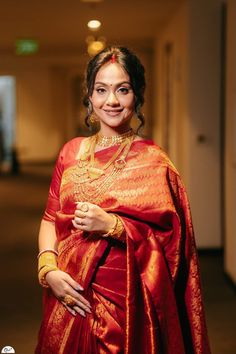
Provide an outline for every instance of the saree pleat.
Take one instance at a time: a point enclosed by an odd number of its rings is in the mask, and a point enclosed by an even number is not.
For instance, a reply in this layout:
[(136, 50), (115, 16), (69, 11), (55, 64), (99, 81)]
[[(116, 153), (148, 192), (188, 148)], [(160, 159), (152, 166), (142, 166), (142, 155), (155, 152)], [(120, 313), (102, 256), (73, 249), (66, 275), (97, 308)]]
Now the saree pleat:
[[(55, 223), (59, 247), (58, 267), (69, 274), (85, 288), (83, 294), (92, 305), (92, 314), (83, 318), (78, 315), (74, 318), (53, 295), (50, 290), (45, 290), (43, 319), (36, 351), (37, 354), (148, 354), (209, 354), (210, 352), (204, 315), (198, 262), (189, 206), (186, 193), (177, 171), (160, 148), (149, 141), (137, 141), (133, 143), (123, 172), (112, 181), (104, 194), (93, 198), (85, 198), (86, 186), (84, 186), (83, 195), (79, 196), (80, 187), (77, 172), (77, 162), (75, 158), (83, 140), (78, 138), (65, 145), (60, 154), (54, 172), (44, 219)], [(99, 237), (96, 233), (87, 234), (75, 231), (71, 222), (75, 208), (75, 204), (77, 200), (95, 203), (109, 212), (116, 212), (123, 222), (126, 234), (126, 244)], [(94, 154), (97, 164), (106, 162), (114, 153), (116, 146)], [(92, 191), (93, 186), (88, 186), (88, 191)]]

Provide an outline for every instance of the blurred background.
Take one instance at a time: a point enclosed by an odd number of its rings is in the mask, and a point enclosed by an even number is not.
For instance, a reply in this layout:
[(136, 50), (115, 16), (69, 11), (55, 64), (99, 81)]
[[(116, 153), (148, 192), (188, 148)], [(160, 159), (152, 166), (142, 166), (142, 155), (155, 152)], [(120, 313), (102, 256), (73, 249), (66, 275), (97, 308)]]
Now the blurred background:
[(84, 123), (85, 112), (82, 104), (84, 72), (88, 58), (106, 45), (115, 44), (127, 46), (134, 50), (141, 59), (146, 69), (147, 89), (144, 110), (146, 121), (145, 134), (165, 149), (180, 172), (189, 194), (200, 260), (209, 334), (213, 353), (220, 354), (236, 354), (236, 298), (235, 294), (236, 284), (236, 65), (236, 0), (60, 0), (39, 1), (21, 0), (0, 0), (0, 232), (1, 299), (0, 304), (0, 350), (7, 345), (12, 346), (18, 354), (33, 354), (41, 318), (41, 289), (37, 282), (37, 232), (47, 196), (53, 164), (60, 148), (64, 142), (78, 135), (88, 135)]

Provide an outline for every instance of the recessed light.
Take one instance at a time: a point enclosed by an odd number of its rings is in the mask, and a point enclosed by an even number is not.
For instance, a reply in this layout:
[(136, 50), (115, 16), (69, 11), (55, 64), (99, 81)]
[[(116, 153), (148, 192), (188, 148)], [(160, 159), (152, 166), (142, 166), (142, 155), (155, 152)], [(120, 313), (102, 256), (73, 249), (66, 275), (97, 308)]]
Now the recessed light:
[(89, 28), (89, 29), (94, 31), (98, 30), (101, 26), (101, 22), (98, 20), (90, 20), (87, 25)]
[(99, 52), (105, 48), (105, 42), (99, 40), (95, 40), (88, 44), (88, 48), (87, 49), (90, 56), (96, 55)]

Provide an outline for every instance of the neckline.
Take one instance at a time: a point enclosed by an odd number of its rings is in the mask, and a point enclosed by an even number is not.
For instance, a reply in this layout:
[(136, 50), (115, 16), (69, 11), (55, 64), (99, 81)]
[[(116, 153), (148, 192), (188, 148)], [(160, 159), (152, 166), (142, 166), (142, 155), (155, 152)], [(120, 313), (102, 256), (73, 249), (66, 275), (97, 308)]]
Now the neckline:
[[(149, 139), (135, 139), (137, 140), (133, 140), (131, 144), (131, 148), (132, 150), (132, 146), (136, 145), (138, 143), (142, 143), (140, 144), (146, 143), (144, 144), (152, 145), (154, 144), (153, 140)], [(95, 155), (102, 153), (109, 150), (109, 149), (113, 150), (117, 149), (117, 145), (112, 146), (108, 147), (107, 147), (103, 149), (96, 151), (95, 150)]]
[[(132, 141), (131, 146), (131, 150), (133, 146), (140, 143), (141, 144), (153, 145), (154, 143), (152, 139), (145, 139), (141, 138), (143, 139), (137, 139)], [(117, 147), (115, 144), (114, 146), (106, 147), (103, 149), (96, 151), (95, 152), (95, 156), (97, 155), (101, 155), (103, 153), (109, 150), (109, 149), (113, 150), (118, 148)], [(81, 140), (80, 145), (78, 151), (76, 155), (76, 160), (79, 160), (80, 152), (81, 154), (81, 149), (83, 149), (84, 145), (83, 145), (86, 140), (84, 139), (88, 139), (91, 137), (85, 137)]]

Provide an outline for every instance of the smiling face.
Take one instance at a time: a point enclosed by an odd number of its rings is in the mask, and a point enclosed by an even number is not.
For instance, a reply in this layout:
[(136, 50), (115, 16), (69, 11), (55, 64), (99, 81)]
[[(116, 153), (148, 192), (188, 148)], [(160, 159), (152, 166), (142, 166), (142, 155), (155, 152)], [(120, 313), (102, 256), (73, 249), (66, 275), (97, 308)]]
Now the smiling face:
[(135, 103), (135, 96), (131, 85), (129, 76), (121, 66), (119, 63), (111, 63), (109, 62), (101, 67), (96, 76), (93, 91), (90, 100), (92, 104), (94, 112), (100, 121), (101, 131), (104, 135), (111, 135), (115, 133), (121, 133), (129, 129), (130, 125), (130, 121), (134, 113)]

